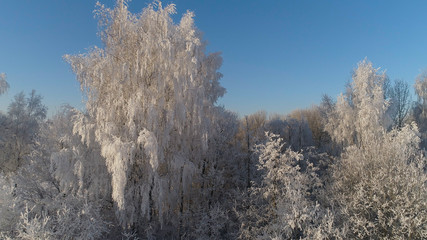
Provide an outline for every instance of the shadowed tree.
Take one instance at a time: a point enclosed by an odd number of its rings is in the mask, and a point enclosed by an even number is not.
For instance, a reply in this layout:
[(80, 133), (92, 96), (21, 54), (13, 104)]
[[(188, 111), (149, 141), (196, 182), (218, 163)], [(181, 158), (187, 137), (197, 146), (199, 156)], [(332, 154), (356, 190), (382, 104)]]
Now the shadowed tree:
[(408, 83), (402, 80), (396, 80), (393, 86), (390, 90), (391, 106), (393, 112), (392, 117), (395, 126), (399, 128), (403, 128), (404, 122), (408, 114), (409, 110), (411, 106), (411, 96), (409, 91), (409, 87)]
[(46, 117), (47, 109), (41, 102), (42, 98), (41, 96), (36, 94), (34, 89), (27, 98), (23, 92), (16, 95), (13, 102), (9, 105), (8, 110), (7, 118), (3, 119), (1, 127), (3, 131), (2, 134), (3, 141), (1, 146), (2, 150), (0, 154), (0, 167), (5, 171), (15, 171), (22, 163), (24, 156), (30, 153), (33, 144), (36, 142), (40, 127)]

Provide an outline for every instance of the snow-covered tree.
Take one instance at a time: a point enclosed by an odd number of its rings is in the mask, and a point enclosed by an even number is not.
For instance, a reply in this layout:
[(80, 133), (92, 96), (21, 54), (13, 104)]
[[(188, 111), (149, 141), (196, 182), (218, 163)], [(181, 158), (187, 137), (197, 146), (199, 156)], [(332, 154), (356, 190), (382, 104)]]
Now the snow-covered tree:
[(417, 76), (415, 86), (415, 91), (417, 95), (419, 103), (420, 103), (423, 108), (423, 114), (427, 114), (425, 110), (425, 109), (427, 105), (427, 72), (424, 72)]
[(427, 140), (427, 72), (424, 72), (417, 76), (415, 84), (415, 92), (418, 98), (413, 109), (413, 115), (414, 119), (417, 123), (421, 134), (422, 134), (422, 146), (425, 148), (427, 145), (426, 138)]
[(19, 166), (21, 166), (25, 156), (31, 152), (33, 146), (36, 142), (40, 127), (46, 117), (47, 109), (41, 102), (42, 98), (41, 96), (36, 94), (34, 89), (27, 98), (23, 92), (16, 95), (14, 101), (8, 106), (8, 114), (5, 118), (0, 116), (0, 126), (2, 133), (0, 141), (0, 167), (2, 171), (10, 172), (11, 171), (16, 171)]
[(6, 74), (2, 73), (0, 73), (0, 95), (4, 94), (7, 91), (9, 87), (9, 85), (6, 80)]
[(179, 24), (174, 24), (171, 17), (175, 12), (175, 4), (164, 6), (159, 2), (150, 5), (139, 14), (133, 14), (128, 11), (126, 1), (118, 0), (114, 9), (109, 9), (99, 4), (96, 13), (100, 18), (101, 35), (105, 47), (101, 48), (96, 47), (85, 54), (64, 57), (70, 64), (87, 96), (86, 110), (92, 123), (78, 125), (76, 130), (83, 139), (92, 138), (98, 143), (112, 179), (112, 197), (116, 204), (118, 217), (123, 226), (145, 228), (148, 220), (155, 227), (157, 221), (161, 227), (171, 225), (178, 229), (183, 223), (183, 213), (190, 211), (192, 207), (204, 201), (200, 198), (202, 170), (205, 163), (212, 161), (212, 156), (208, 154), (209, 144), (216, 108), (214, 104), (225, 91), (218, 83), (222, 75), (217, 72), (222, 60), (218, 53), (205, 55), (206, 44), (201, 37), (201, 33), (195, 28), (192, 11), (185, 13)]
[(378, 69), (373, 68), (372, 63), (365, 59), (359, 63), (353, 74), (353, 80), (350, 84), (345, 95), (341, 94), (338, 98), (337, 102), (333, 110), (328, 115), (325, 127), (326, 131), (330, 134), (333, 140), (344, 147), (355, 144), (359, 146), (366, 146), (367, 142), (381, 137), (389, 123), (389, 120), (386, 111), (388, 107), (388, 103), (384, 98), (384, 82), (386, 78), (385, 73), (381, 73)]
[[(8, 237), (22, 239), (97, 239), (108, 230), (107, 223), (101, 213), (101, 209), (105, 206), (99, 193), (108, 192), (109, 186), (98, 185), (96, 180), (103, 176), (101, 166), (92, 166), (97, 163), (95, 158), (90, 156), (85, 159), (81, 159), (85, 152), (80, 155), (78, 151), (85, 148), (77, 144), (73, 148), (72, 157), (68, 158), (64, 157), (52, 156), (52, 152), (63, 153), (59, 149), (70, 147), (69, 142), (64, 141), (64, 137), (60, 138), (55, 138), (67, 131), (67, 119), (55, 117), (49, 124), (45, 123), (41, 125), (36, 141), (32, 145), (31, 151), (22, 158), (25, 159), (15, 172), (9, 173), (7, 178), (1, 178), (0, 183), (3, 190), (0, 202), (0, 211), (5, 221), (0, 222), (0, 230), (5, 238)], [(92, 178), (87, 179), (83, 173), (93, 171)], [(58, 125), (66, 126), (56, 133)], [(105, 166), (105, 175), (108, 179)], [(90, 164), (91, 160), (96, 162)]]
[(337, 143), (342, 144), (342, 153), (333, 166), (331, 186), (329, 193), (331, 204), (336, 210), (336, 216), (340, 218), (341, 227), (348, 229), (346, 238), (369, 239), (422, 239), (426, 237), (426, 213), (427, 175), (425, 171), (426, 159), (419, 147), (420, 140), (417, 126), (414, 124), (388, 130), (390, 122), (388, 107), (389, 103), (385, 98), (384, 89), (385, 74), (378, 74), (378, 69), (374, 69), (371, 64), (365, 60), (360, 63), (354, 73), (353, 80), (346, 95), (340, 96), (333, 110), (328, 112), (328, 121), (326, 125), (326, 129)]
[(327, 123), (331, 121), (330, 117), (336, 119), (335, 102), (329, 95), (323, 94), (321, 102), (317, 108), (319, 114), (321, 119), (321, 124), (322, 128), (320, 134), (313, 134), (315, 143), (317, 144), (318, 148), (329, 153), (329, 154), (334, 156), (339, 154), (335, 151), (340, 149), (336, 145), (333, 141), (329, 133), (326, 129)]
[(208, 156), (214, 156), (212, 161), (205, 161), (201, 171), (205, 173), (203, 179), (204, 185), (204, 189), (211, 189), (205, 193), (211, 195), (207, 197), (209, 205), (207, 209), (211, 209), (215, 205), (215, 201), (221, 201), (232, 191), (245, 185), (244, 177), (246, 177), (244, 169), (247, 166), (243, 164), (243, 160), (246, 155), (241, 152), (240, 145), (236, 143), (236, 136), (239, 130), (239, 123), (237, 115), (222, 108), (217, 108), (217, 109), (212, 122), (212, 131), (209, 143)]
[(15, 202), (14, 201), (14, 190), (13, 183), (11, 183), (9, 178), (0, 173), (0, 217), (1, 215), (0, 222), (0, 239), (5, 237), (1, 235), (6, 235), (14, 228), (18, 221), (19, 217), (19, 213), (15, 211), (14, 206)]

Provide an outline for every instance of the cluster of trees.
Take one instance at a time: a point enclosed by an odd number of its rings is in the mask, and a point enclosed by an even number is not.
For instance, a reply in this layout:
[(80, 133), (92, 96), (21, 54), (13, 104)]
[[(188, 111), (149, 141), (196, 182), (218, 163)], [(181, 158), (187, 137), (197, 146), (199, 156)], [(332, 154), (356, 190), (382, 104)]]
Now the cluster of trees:
[[(222, 58), (218, 53), (206, 54), (206, 43), (193, 21), (193, 13), (187, 12), (176, 25), (170, 16), (176, 12), (173, 4), (163, 7), (160, 2), (151, 4), (139, 14), (130, 14), (125, 1), (118, 1), (114, 10), (98, 4), (96, 13), (100, 20), (103, 48), (94, 48), (85, 54), (64, 56), (75, 73), (87, 100), (84, 113), (66, 105), (53, 117), (46, 119), (46, 108), (42, 103), (42, 98), (33, 91), (28, 97), (22, 93), (17, 95), (5, 114), (0, 114), (0, 238), (15, 239), (301, 239), (427, 239), (427, 163), (425, 155), (427, 134), (427, 75), (420, 75), (414, 84), (418, 100), (412, 103), (408, 84), (403, 81), (390, 82), (386, 74), (375, 68), (366, 59), (359, 63), (343, 94), (336, 101), (325, 95), (320, 105), (288, 114), (267, 116), (263, 111), (241, 118), (215, 103), (226, 91), (219, 83)], [(9, 89), (3, 73), (0, 77), (0, 95)]]

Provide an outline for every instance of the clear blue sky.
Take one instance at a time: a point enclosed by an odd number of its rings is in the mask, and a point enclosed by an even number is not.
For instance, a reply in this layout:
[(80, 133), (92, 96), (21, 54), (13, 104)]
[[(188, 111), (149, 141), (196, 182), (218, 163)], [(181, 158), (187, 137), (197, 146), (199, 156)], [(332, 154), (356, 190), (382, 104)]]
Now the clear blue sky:
[[(319, 103), (323, 92), (336, 97), (350, 78), (350, 73), (359, 61), (366, 57), (376, 66), (386, 70), (391, 79), (403, 79), (413, 85), (415, 77), (427, 67), (427, 1), (279, 1), (217, 0), (213, 1), (187, 0), (172, 1), (177, 5), (178, 14), (174, 18), (176, 22), (187, 9), (195, 11), (195, 24), (204, 34), (209, 43), (208, 52), (221, 51), (224, 61), (221, 71), (224, 75), (221, 82), (228, 92), (219, 102), (242, 116), (263, 109), (271, 113), (287, 113), (297, 108), (304, 108)], [(5, 111), (15, 94), (21, 91), (29, 93), (33, 88), (44, 97), (44, 102), (53, 114), (63, 102), (81, 108), (83, 107), (79, 85), (69, 67), (62, 59), (63, 54), (85, 53), (92, 46), (102, 46), (97, 34), (97, 21), (93, 16), (95, 0), (0, 0), (0, 72), (6, 73), (11, 87), (8, 93), (0, 97), (0, 110)], [(138, 13), (152, 1), (134, 0), (129, 3), (131, 12)], [(110, 7), (114, 6), (114, 0), (100, 1)]]

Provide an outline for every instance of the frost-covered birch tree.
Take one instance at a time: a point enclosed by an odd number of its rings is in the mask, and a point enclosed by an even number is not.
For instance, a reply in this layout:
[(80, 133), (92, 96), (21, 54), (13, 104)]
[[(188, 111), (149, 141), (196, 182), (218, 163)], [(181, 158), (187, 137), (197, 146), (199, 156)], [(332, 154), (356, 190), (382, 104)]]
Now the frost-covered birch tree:
[(114, 9), (109, 9), (99, 4), (95, 14), (100, 18), (101, 36), (104, 46), (91, 49), (88, 53), (77, 55), (66, 55), (65, 59), (69, 62), (87, 97), (86, 109), (89, 117), (93, 120), (93, 124), (81, 124), (77, 130), (83, 139), (92, 137), (100, 145), (101, 151), (112, 179), (112, 197), (116, 204), (117, 214), (123, 227), (143, 227), (144, 223), (160, 223), (160, 227), (168, 226), (181, 227), (184, 214), (200, 202), (200, 180), (204, 163), (209, 162), (212, 157), (207, 154), (208, 150), (216, 101), (226, 90), (218, 83), (222, 75), (217, 71), (223, 61), (218, 53), (206, 54), (206, 45), (194, 23), (192, 11), (185, 13), (178, 24), (173, 23), (171, 15), (175, 13), (175, 5), (171, 4), (164, 7), (160, 2), (152, 3), (139, 14), (134, 14), (128, 11), (126, 1), (118, 0)]
[(335, 142), (345, 147), (354, 144), (360, 146), (364, 146), (369, 140), (380, 138), (385, 130), (385, 125), (389, 122), (387, 118), (386, 112), (388, 105), (384, 98), (384, 83), (386, 75), (373, 67), (372, 63), (365, 59), (359, 63), (353, 74), (352, 80), (346, 94), (342, 94), (338, 97), (337, 102), (333, 110), (328, 113), (327, 122), (325, 128), (329, 133)]

